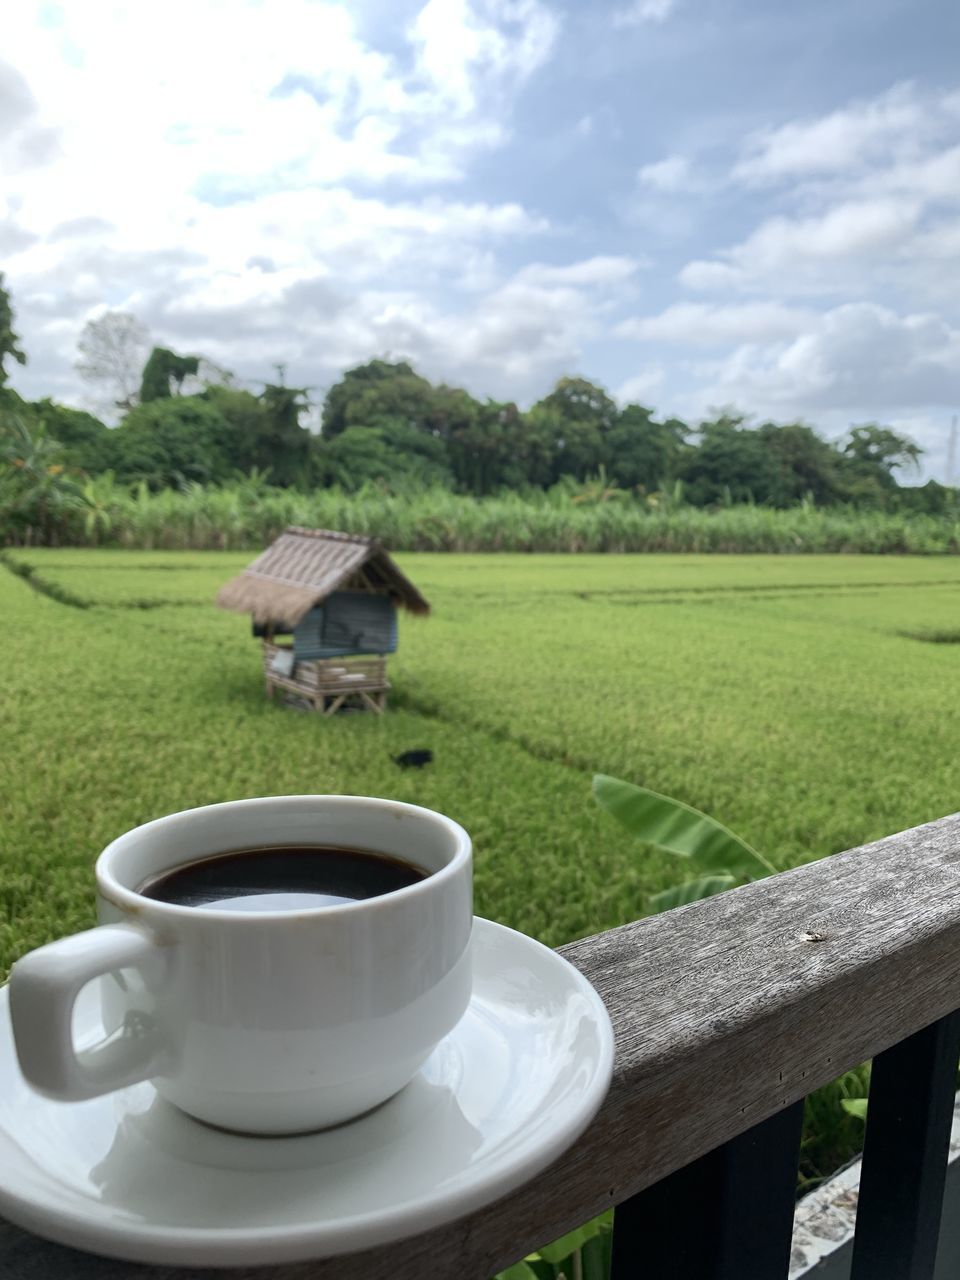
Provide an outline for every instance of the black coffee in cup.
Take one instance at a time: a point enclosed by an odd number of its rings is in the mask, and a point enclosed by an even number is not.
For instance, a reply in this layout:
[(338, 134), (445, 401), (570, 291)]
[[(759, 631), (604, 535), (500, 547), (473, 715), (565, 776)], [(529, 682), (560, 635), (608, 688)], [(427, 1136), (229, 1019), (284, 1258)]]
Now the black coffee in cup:
[(287, 845), (231, 850), (177, 866), (139, 886), (139, 892), (149, 898), (176, 905), (242, 912), (297, 910), (338, 905), (376, 897), (416, 884), (429, 874), (411, 863), (375, 851), (327, 845)]

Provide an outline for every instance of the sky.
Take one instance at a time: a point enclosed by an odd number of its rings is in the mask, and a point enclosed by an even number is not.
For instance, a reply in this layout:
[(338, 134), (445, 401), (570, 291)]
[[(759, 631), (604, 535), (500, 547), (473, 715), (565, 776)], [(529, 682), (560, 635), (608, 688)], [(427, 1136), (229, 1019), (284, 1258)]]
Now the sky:
[(157, 343), (211, 358), (254, 387), (283, 362), (288, 383), (311, 386), (316, 400), (343, 370), (375, 356), (409, 360), (429, 378), (528, 406), (564, 374), (588, 376), (617, 397), (692, 421), (724, 407), (773, 421), (807, 421), (834, 439), (856, 422), (879, 421), (909, 434), (927, 450), (921, 475), (946, 479), (950, 420), (960, 405), (960, 4), (945, 0), (471, 0), (166, 0), (162, 10), (109, 0), (23, 1), (5, 10), (0, 55), (0, 261), (29, 363), (10, 378), (21, 394), (97, 408), (97, 394), (74, 369), (82, 326), (109, 308), (138, 316)]

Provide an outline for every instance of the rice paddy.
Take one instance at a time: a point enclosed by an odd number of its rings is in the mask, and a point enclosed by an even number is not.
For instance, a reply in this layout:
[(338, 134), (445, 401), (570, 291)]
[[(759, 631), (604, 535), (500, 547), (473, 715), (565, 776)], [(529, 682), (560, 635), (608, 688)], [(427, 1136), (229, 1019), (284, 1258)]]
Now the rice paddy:
[[(463, 822), (476, 841), (476, 911), (556, 945), (642, 915), (648, 895), (683, 875), (675, 863), (642, 847), (592, 804), (589, 784), (595, 770), (626, 777), (711, 812), (784, 868), (944, 815), (960, 807), (960, 725), (953, 711), (960, 671), (960, 645), (942, 639), (960, 633), (960, 560), (951, 557), (402, 555), (398, 561), (434, 607), (430, 619), (402, 619), (388, 715), (321, 718), (265, 701), (258, 650), (246, 619), (213, 608), (215, 589), (250, 560), (249, 553), (10, 549), (0, 567), (0, 613), (4, 660), (0, 680), (0, 974), (25, 950), (93, 923), (92, 863), (108, 840), (139, 822), (185, 807), (252, 795), (326, 791), (384, 795), (437, 808)], [(423, 746), (433, 750), (433, 764), (402, 772), (390, 756)], [(837, 1112), (845, 1144), (857, 1123)]]

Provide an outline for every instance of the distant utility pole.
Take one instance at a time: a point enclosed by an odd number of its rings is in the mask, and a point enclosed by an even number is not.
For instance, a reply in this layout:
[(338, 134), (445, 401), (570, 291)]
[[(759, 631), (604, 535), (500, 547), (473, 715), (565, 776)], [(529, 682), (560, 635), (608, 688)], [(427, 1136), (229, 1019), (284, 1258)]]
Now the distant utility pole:
[(278, 385), (282, 387), (285, 385), (284, 381), (285, 377), (286, 363), (276, 363), (274, 366), (277, 372), (278, 381)]
[(953, 487), (955, 480), (955, 474), (958, 428), (958, 418), (955, 413), (952, 418), (947, 454), (946, 477), (946, 483), (948, 487)]

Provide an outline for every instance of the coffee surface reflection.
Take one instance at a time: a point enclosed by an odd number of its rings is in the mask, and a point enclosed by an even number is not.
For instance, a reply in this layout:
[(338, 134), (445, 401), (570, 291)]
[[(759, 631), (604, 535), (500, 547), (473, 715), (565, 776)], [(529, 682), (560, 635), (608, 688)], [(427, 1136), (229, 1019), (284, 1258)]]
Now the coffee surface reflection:
[(341, 905), (376, 897), (411, 886), (426, 878), (426, 871), (408, 862), (372, 851), (328, 845), (290, 845), (233, 850), (199, 859), (174, 868), (140, 886), (138, 891), (148, 898), (176, 905), (250, 913), (300, 910)]

